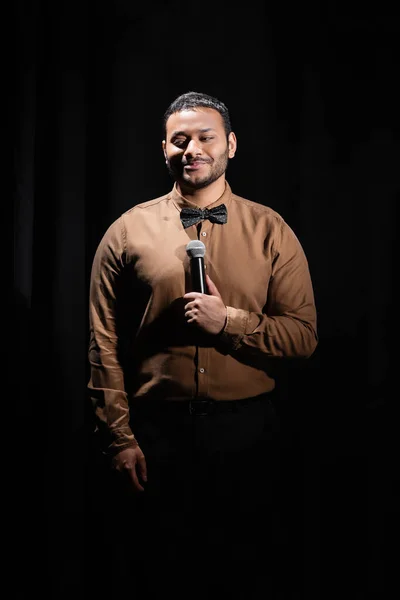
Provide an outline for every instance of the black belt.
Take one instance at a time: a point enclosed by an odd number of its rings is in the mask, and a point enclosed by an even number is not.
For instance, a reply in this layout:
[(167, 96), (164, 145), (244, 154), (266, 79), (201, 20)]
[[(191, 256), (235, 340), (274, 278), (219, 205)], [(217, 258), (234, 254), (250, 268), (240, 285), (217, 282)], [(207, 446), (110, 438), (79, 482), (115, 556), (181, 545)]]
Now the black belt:
[(237, 405), (235, 401), (217, 401), (209, 399), (194, 399), (184, 403), (186, 405), (183, 409), (187, 410), (190, 415), (199, 416), (204, 416), (221, 413), (233, 412), (237, 412)]
[(194, 416), (205, 416), (238, 412), (246, 407), (265, 401), (269, 401), (274, 392), (270, 392), (253, 397), (234, 400), (216, 400), (207, 398), (179, 399), (166, 399), (161, 401), (155, 402), (149, 399), (141, 400), (136, 407), (139, 411), (152, 412), (164, 411), (168, 413), (188, 414)]

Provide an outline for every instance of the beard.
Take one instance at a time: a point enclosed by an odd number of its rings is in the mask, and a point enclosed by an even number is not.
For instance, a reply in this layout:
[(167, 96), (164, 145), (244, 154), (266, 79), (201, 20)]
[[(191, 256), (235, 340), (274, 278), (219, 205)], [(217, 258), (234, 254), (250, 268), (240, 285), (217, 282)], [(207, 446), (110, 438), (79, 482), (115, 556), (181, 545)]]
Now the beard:
[(167, 169), (172, 179), (178, 183), (183, 188), (191, 190), (198, 190), (208, 186), (221, 177), (227, 170), (229, 159), (229, 149), (227, 148), (224, 153), (220, 155), (217, 159), (211, 161), (207, 161), (207, 165), (212, 165), (208, 170), (208, 173), (202, 176), (200, 175), (185, 173), (183, 164), (181, 158), (170, 161), (167, 162)]

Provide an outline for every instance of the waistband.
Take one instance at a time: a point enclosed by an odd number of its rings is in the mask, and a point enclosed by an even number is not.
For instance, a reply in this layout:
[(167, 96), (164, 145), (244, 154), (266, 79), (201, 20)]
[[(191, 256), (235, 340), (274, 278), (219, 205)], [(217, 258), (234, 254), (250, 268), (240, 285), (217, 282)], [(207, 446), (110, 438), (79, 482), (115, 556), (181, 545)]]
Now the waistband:
[(272, 391), (259, 395), (242, 399), (226, 400), (215, 400), (210, 398), (204, 397), (186, 399), (184, 398), (171, 398), (155, 401), (151, 399), (145, 399), (134, 402), (133, 407), (139, 411), (164, 412), (178, 414), (188, 414), (194, 416), (206, 416), (218, 414), (234, 413), (263, 402), (267, 403), (272, 400), (273, 390)]

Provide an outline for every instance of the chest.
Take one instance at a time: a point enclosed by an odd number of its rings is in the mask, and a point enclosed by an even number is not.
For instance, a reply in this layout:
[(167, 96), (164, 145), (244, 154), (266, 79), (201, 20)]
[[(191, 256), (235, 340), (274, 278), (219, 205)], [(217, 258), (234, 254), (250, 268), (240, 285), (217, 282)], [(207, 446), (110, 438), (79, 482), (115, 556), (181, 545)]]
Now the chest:
[(231, 305), (239, 305), (250, 310), (258, 309), (264, 305), (272, 268), (272, 257), (263, 235), (256, 235), (238, 227), (234, 230), (227, 225), (213, 224), (206, 221), (197, 226), (185, 230), (180, 227), (166, 225), (157, 229), (142, 230), (137, 238), (128, 240), (129, 256), (136, 278), (151, 288), (152, 294), (164, 299), (167, 303), (183, 295), (190, 289), (191, 271), (191, 262), (186, 251), (187, 243), (193, 239), (199, 239), (205, 244), (204, 268), (218, 288), (225, 303)]

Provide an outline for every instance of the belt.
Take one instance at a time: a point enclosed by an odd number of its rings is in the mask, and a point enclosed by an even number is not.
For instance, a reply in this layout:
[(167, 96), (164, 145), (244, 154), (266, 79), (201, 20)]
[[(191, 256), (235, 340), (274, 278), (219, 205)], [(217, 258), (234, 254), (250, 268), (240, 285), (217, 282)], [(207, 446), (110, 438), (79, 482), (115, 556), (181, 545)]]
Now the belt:
[(217, 401), (209, 399), (193, 399), (188, 402), (186, 407), (189, 414), (195, 416), (206, 416), (219, 413), (237, 412), (237, 405), (235, 401)]
[(186, 414), (194, 416), (207, 416), (219, 414), (233, 413), (238, 412), (246, 407), (265, 401), (268, 401), (273, 394), (270, 392), (253, 397), (234, 400), (223, 400), (217, 401), (213, 399), (205, 398), (183, 399), (168, 399), (156, 402), (149, 400), (144, 400), (140, 402), (141, 406), (139, 410), (159, 412)]

